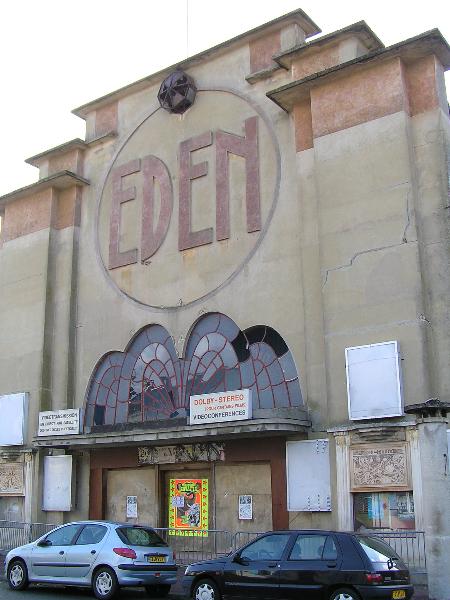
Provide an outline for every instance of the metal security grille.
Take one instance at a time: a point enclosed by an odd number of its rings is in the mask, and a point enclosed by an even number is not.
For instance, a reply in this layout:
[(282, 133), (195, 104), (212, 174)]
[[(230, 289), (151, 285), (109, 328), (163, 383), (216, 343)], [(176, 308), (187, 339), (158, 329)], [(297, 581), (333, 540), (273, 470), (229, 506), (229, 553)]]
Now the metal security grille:
[[(222, 530), (204, 530), (202, 537), (174, 535), (175, 530), (168, 528), (154, 528), (158, 533), (175, 551), (177, 564), (184, 566), (196, 561), (224, 556), (250, 541), (263, 532), (233, 532)], [(424, 531), (380, 531), (374, 532), (369, 530), (364, 532), (374, 537), (378, 537), (389, 544), (402, 558), (412, 573), (426, 573), (426, 560), (425, 537)], [(5, 553), (13, 548), (33, 541), (55, 528), (56, 525), (40, 523), (25, 523), (0, 521), (0, 552)]]

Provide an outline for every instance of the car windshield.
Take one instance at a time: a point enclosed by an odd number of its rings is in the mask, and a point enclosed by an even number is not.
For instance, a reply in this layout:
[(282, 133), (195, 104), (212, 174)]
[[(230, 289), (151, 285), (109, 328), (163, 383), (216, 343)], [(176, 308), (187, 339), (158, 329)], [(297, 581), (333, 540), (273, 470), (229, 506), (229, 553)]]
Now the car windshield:
[(142, 527), (122, 527), (117, 529), (117, 532), (122, 541), (127, 544), (134, 546), (144, 546), (163, 547), (167, 547), (168, 545), (154, 530)]
[(378, 539), (367, 536), (358, 536), (358, 540), (367, 555), (372, 562), (380, 562), (385, 563), (390, 560), (394, 559), (396, 561), (402, 560), (400, 558), (393, 548), (386, 543)]

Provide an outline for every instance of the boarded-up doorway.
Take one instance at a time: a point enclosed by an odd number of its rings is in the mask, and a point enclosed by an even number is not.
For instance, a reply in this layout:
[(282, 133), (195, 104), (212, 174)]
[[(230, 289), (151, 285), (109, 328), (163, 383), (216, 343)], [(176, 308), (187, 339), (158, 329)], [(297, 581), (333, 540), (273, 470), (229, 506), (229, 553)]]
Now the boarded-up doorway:
[[(153, 527), (158, 526), (158, 502), (155, 467), (151, 466), (134, 469), (133, 468), (125, 469), (112, 469), (107, 471), (106, 484), (106, 495), (105, 518), (109, 520), (124, 522), (129, 522), (149, 525)], [(127, 517), (127, 498), (136, 496), (137, 506), (137, 518)]]

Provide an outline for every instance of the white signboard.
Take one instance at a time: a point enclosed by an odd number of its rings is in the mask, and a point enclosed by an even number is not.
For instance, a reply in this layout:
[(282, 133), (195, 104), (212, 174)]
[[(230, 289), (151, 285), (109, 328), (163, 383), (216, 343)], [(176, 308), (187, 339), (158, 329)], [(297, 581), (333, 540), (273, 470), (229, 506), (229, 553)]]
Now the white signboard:
[(292, 441), (286, 443), (287, 491), (287, 497), (288, 511), (303, 511), (310, 512), (331, 511), (331, 483), (330, 474), (329, 443), (327, 439), (318, 439), (316, 440)]
[(78, 434), (80, 431), (80, 409), (67, 409), (69, 410), (50, 411), (40, 412), (39, 415), (38, 436), (48, 436), (65, 435)]
[(346, 358), (347, 384), (349, 418), (353, 420), (399, 416), (403, 414), (402, 388), (400, 366), (401, 364), (397, 340), (388, 342), (345, 348)]
[(250, 390), (249, 389), (240, 390), (192, 396), (190, 398), (190, 407), (189, 424), (191, 425), (241, 420), (252, 419), (252, 410)]
[(137, 518), (138, 514), (137, 509), (137, 496), (127, 496), (126, 515), (127, 518)]
[(44, 456), (43, 502), (42, 510), (47, 511), (72, 511), (72, 455), (62, 455), (60, 456)]
[(24, 444), (28, 407), (28, 393), (13, 393), (15, 394), (0, 395), (0, 412), (1, 416), (0, 425), (0, 446), (16, 445), (20, 445)]
[(253, 503), (253, 499), (252, 495), (239, 495), (239, 507), (238, 518), (241, 520), (250, 520), (253, 518), (252, 509)]

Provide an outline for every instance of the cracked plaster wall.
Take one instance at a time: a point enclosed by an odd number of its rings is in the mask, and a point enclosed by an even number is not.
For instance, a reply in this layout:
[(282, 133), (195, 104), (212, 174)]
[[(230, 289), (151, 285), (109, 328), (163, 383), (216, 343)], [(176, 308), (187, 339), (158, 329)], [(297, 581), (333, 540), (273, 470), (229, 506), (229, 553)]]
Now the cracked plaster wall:
[(448, 380), (444, 363), (450, 356), (448, 306), (449, 289), (448, 234), (444, 205), (448, 193), (445, 154), (445, 118), (439, 109), (412, 118), (402, 111), (314, 139), (314, 148), (300, 153), (297, 157), (302, 211), (302, 271), (306, 329), (307, 395), (313, 414), (326, 416), (321, 426), (331, 426), (348, 420), (344, 347), (399, 339), (401, 349), (405, 405), (422, 402), (434, 394), (448, 400)]

